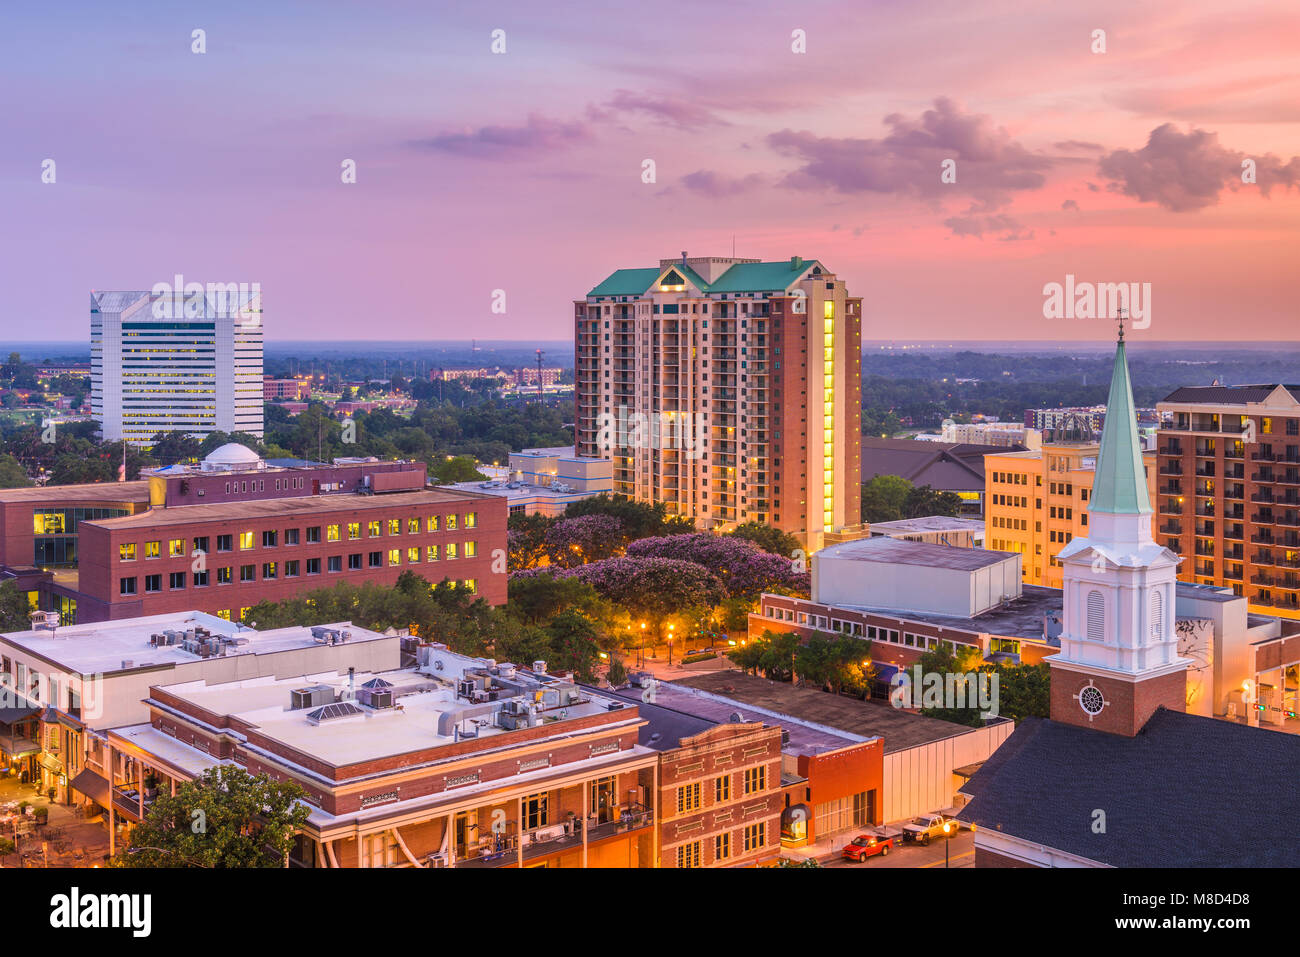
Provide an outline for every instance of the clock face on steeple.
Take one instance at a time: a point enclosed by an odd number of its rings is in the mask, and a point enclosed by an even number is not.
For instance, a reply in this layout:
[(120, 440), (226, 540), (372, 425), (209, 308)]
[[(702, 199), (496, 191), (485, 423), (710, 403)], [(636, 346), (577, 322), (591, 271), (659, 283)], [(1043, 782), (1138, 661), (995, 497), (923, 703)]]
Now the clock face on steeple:
[(1101, 690), (1093, 684), (1091, 680), (1074, 696), (1084, 713), (1088, 715), (1090, 721), (1100, 713), (1108, 703), (1105, 699)]

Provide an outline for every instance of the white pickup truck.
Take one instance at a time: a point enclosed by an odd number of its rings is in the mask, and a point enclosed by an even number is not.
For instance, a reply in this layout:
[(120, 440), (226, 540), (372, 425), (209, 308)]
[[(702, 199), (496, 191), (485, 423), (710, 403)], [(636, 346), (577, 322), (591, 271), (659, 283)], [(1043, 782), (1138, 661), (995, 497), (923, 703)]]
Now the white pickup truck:
[(955, 834), (960, 828), (960, 823), (947, 814), (937, 812), (916, 817), (903, 827), (903, 841), (918, 843), (924, 846), (929, 844), (932, 838), (943, 837), (945, 824), (949, 826), (948, 836)]

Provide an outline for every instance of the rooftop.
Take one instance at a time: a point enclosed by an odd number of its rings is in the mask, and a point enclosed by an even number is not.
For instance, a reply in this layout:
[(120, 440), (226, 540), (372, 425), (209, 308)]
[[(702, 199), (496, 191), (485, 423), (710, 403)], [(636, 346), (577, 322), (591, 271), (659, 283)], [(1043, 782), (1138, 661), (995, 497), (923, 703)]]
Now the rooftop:
[[(184, 649), (180, 643), (154, 646), (150, 641), (151, 635), (204, 629), (213, 635), (239, 639), (241, 643), (229, 643), (224, 650), (225, 656), (268, 654), (320, 644), (310, 627), (296, 626), (259, 631), (201, 612), (184, 612), (70, 626), (60, 626), (53, 632), (46, 630), (11, 632), (0, 635), (0, 643), (31, 653), (67, 672), (84, 675), (114, 673), (172, 666), (203, 660), (204, 655)], [(349, 631), (349, 642), (384, 640), (384, 635), (344, 622), (321, 627)], [(133, 662), (130, 668), (123, 667), (126, 661)]]
[(697, 734), (717, 725), (732, 722), (738, 713), (743, 721), (759, 721), (769, 725), (778, 725), (788, 733), (789, 741), (782, 748), (787, 753), (811, 755), (839, 749), (868, 739), (862, 736), (815, 725), (789, 715), (777, 716), (739, 706), (735, 702), (719, 697), (708, 689), (693, 687), (685, 682), (662, 682), (657, 683), (654, 704), (643, 703), (638, 690), (611, 691), (602, 689), (602, 694), (637, 705), (640, 715), (649, 722), (642, 728), (640, 743), (656, 750), (668, 750), (678, 747), (681, 738)]
[(1285, 389), (1295, 398), (1300, 398), (1300, 385), (1277, 384), (1257, 384), (1234, 386), (1188, 386), (1177, 389), (1161, 401), (1165, 403), (1190, 403), (1214, 405), (1241, 405), (1265, 402), (1277, 389)]
[(963, 531), (984, 532), (986, 523), (982, 520), (958, 518), (945, 516), (926, 516), (915, 518), (871, 523), (870, 528), (873, 533), (877, 531), (919, 532), (926, 531)]
[(149, 483), (146, 479), (124, 482), (53, 485), (6, 489), (0, 490), (0, 504), (19, 503), (47, 504), (55, 505), (111, 501), (147, 502), (149, 498)]
[(831, 733), (847, 732), (861, 740), (882, 736), (886, 754), (971, 733), (977, 730), (966, 726), (909, 713), (883, 702), (857, 699), (761, 678), (737, 671), (722, 671), (680, 679), (675, 684), (727, 698), (740, 704), (764, 709), (775, 715), (783, 728), (788, 719), (819, 725)]
[(819, 269), (820, 275), (830, 275), (818, 261), (793, 257), (789, 259), (771, 262), (747, 261), (735, 261), (710, 283), (705, 281), (693, 267), (676, 260), (667, 260), (659, 267), (617, 269), (588, 293), (588, 297), (621, 296), (640, 297), (647, 294), (662, 275), (673, 270), (705, 293), (781, 292), (798, 281), (811, 269)]
[(313, 515), (332, 512), (344, 512), (376, 508), (416, 507), (464, 502), (467, 496), (484, 497), (479, 493), (461, 489), (428, 488), (423, 490), (365, 495), (357, 493), (340, 493), (238, 502), (189, 505), (182, 508), (152, 510), (120, 518), (94, 520), (91, 524), (114, 530), (133, 529), (149, 529), (214, 521), (255, 520), (266, 517), (291, 519), (295, 515)]
[[(868, 563), (878, 563), (971, 571), (998, 564), (1012, 557), (1015, 553), (953, 546), (934, 543), (907, 541), (882, 536), (855, 540), (826, 547), (816, 554), (815, 559), (835, 558)], [(972, 524), (982, 528), (984, 523), (976, 522)]]
[[(973, 796), (958, 817), (979, 826), (1116, 867), (1285, 867), (1294, 865), (1295, 849), (1279, 836), (1279, 824), (1300, 816), (1300, 790), (1295, 787), (1296, 768), (1300, 766), (1300, 736), (1160, 708), (1134, 738), (1033, 718), (1026, 719), (962, 789)], [(1107, 826), (1102, 834), (1087, 826), (1097, 808), (1107, 809)]]
[[(348, 698), (349, 676), (331, 672), (284, 678), (265, 677), (213, 684), (200, 680), (164, 686), (165, 692), (212, 713), (235, 717), (255, 729), (256, 735), (335, 767), (343, 767), (450, 745), (462, 740), (497, 737), (511, 731), (496, 721), (493, 714), (507, 698), (475, 705), (458, 693), (457, 682), (410, 668), (379, 673), (357, 672), (350, 680), (357, 691), (377, 676), (391, 685), (392, 707), (372, 708)], [(584, 693), (539, 711), (539, 725), (554, 724), (559, 734), (564, 721), (609, 712), (609, 700)], [(313, 688), (328, 689), (329, 702), (291, 710), (291, 691)], [(636, 711), (629, 709), (627, 720), (636, 721)], [(566, 687), (566, 683), (553, 678), (555, 688)], [(439, 657), (455, 658), (459, 656), (439, 653)]]

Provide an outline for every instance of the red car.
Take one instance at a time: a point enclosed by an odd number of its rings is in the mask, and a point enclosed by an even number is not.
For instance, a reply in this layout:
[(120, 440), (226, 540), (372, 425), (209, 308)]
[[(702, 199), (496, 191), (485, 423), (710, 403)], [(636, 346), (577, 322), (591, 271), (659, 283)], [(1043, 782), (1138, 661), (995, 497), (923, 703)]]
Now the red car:
[(844, 846), (842, 853), (842, 859), (860, 863), (872, 856), (879, 855), (886, 856), (893, 847), (893, 838), (864, 834), (858, 836)]

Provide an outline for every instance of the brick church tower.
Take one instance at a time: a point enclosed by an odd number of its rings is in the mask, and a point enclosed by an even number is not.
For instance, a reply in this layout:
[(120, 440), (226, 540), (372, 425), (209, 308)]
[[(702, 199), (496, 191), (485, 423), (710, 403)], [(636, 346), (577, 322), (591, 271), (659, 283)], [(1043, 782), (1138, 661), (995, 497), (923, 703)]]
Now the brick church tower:
[(1053, 721), (1129, 736), (1136, 734), (1159, 706), (1183, 712), (1186, 707), (1186, 670), (1190, 661), (1178, 656), (1174, 622), (1177, 555), (1154, 541), (1151, 532), (1151, 510), (1138, 436), (1123, 331), (1121, 326), (1091, 500), (1088, 507), (1088, 537), (1074, 539), (1057, 554), (1064, 568), (1061, 652), (1047, 659), (1051, 670), (1050, 716)]

